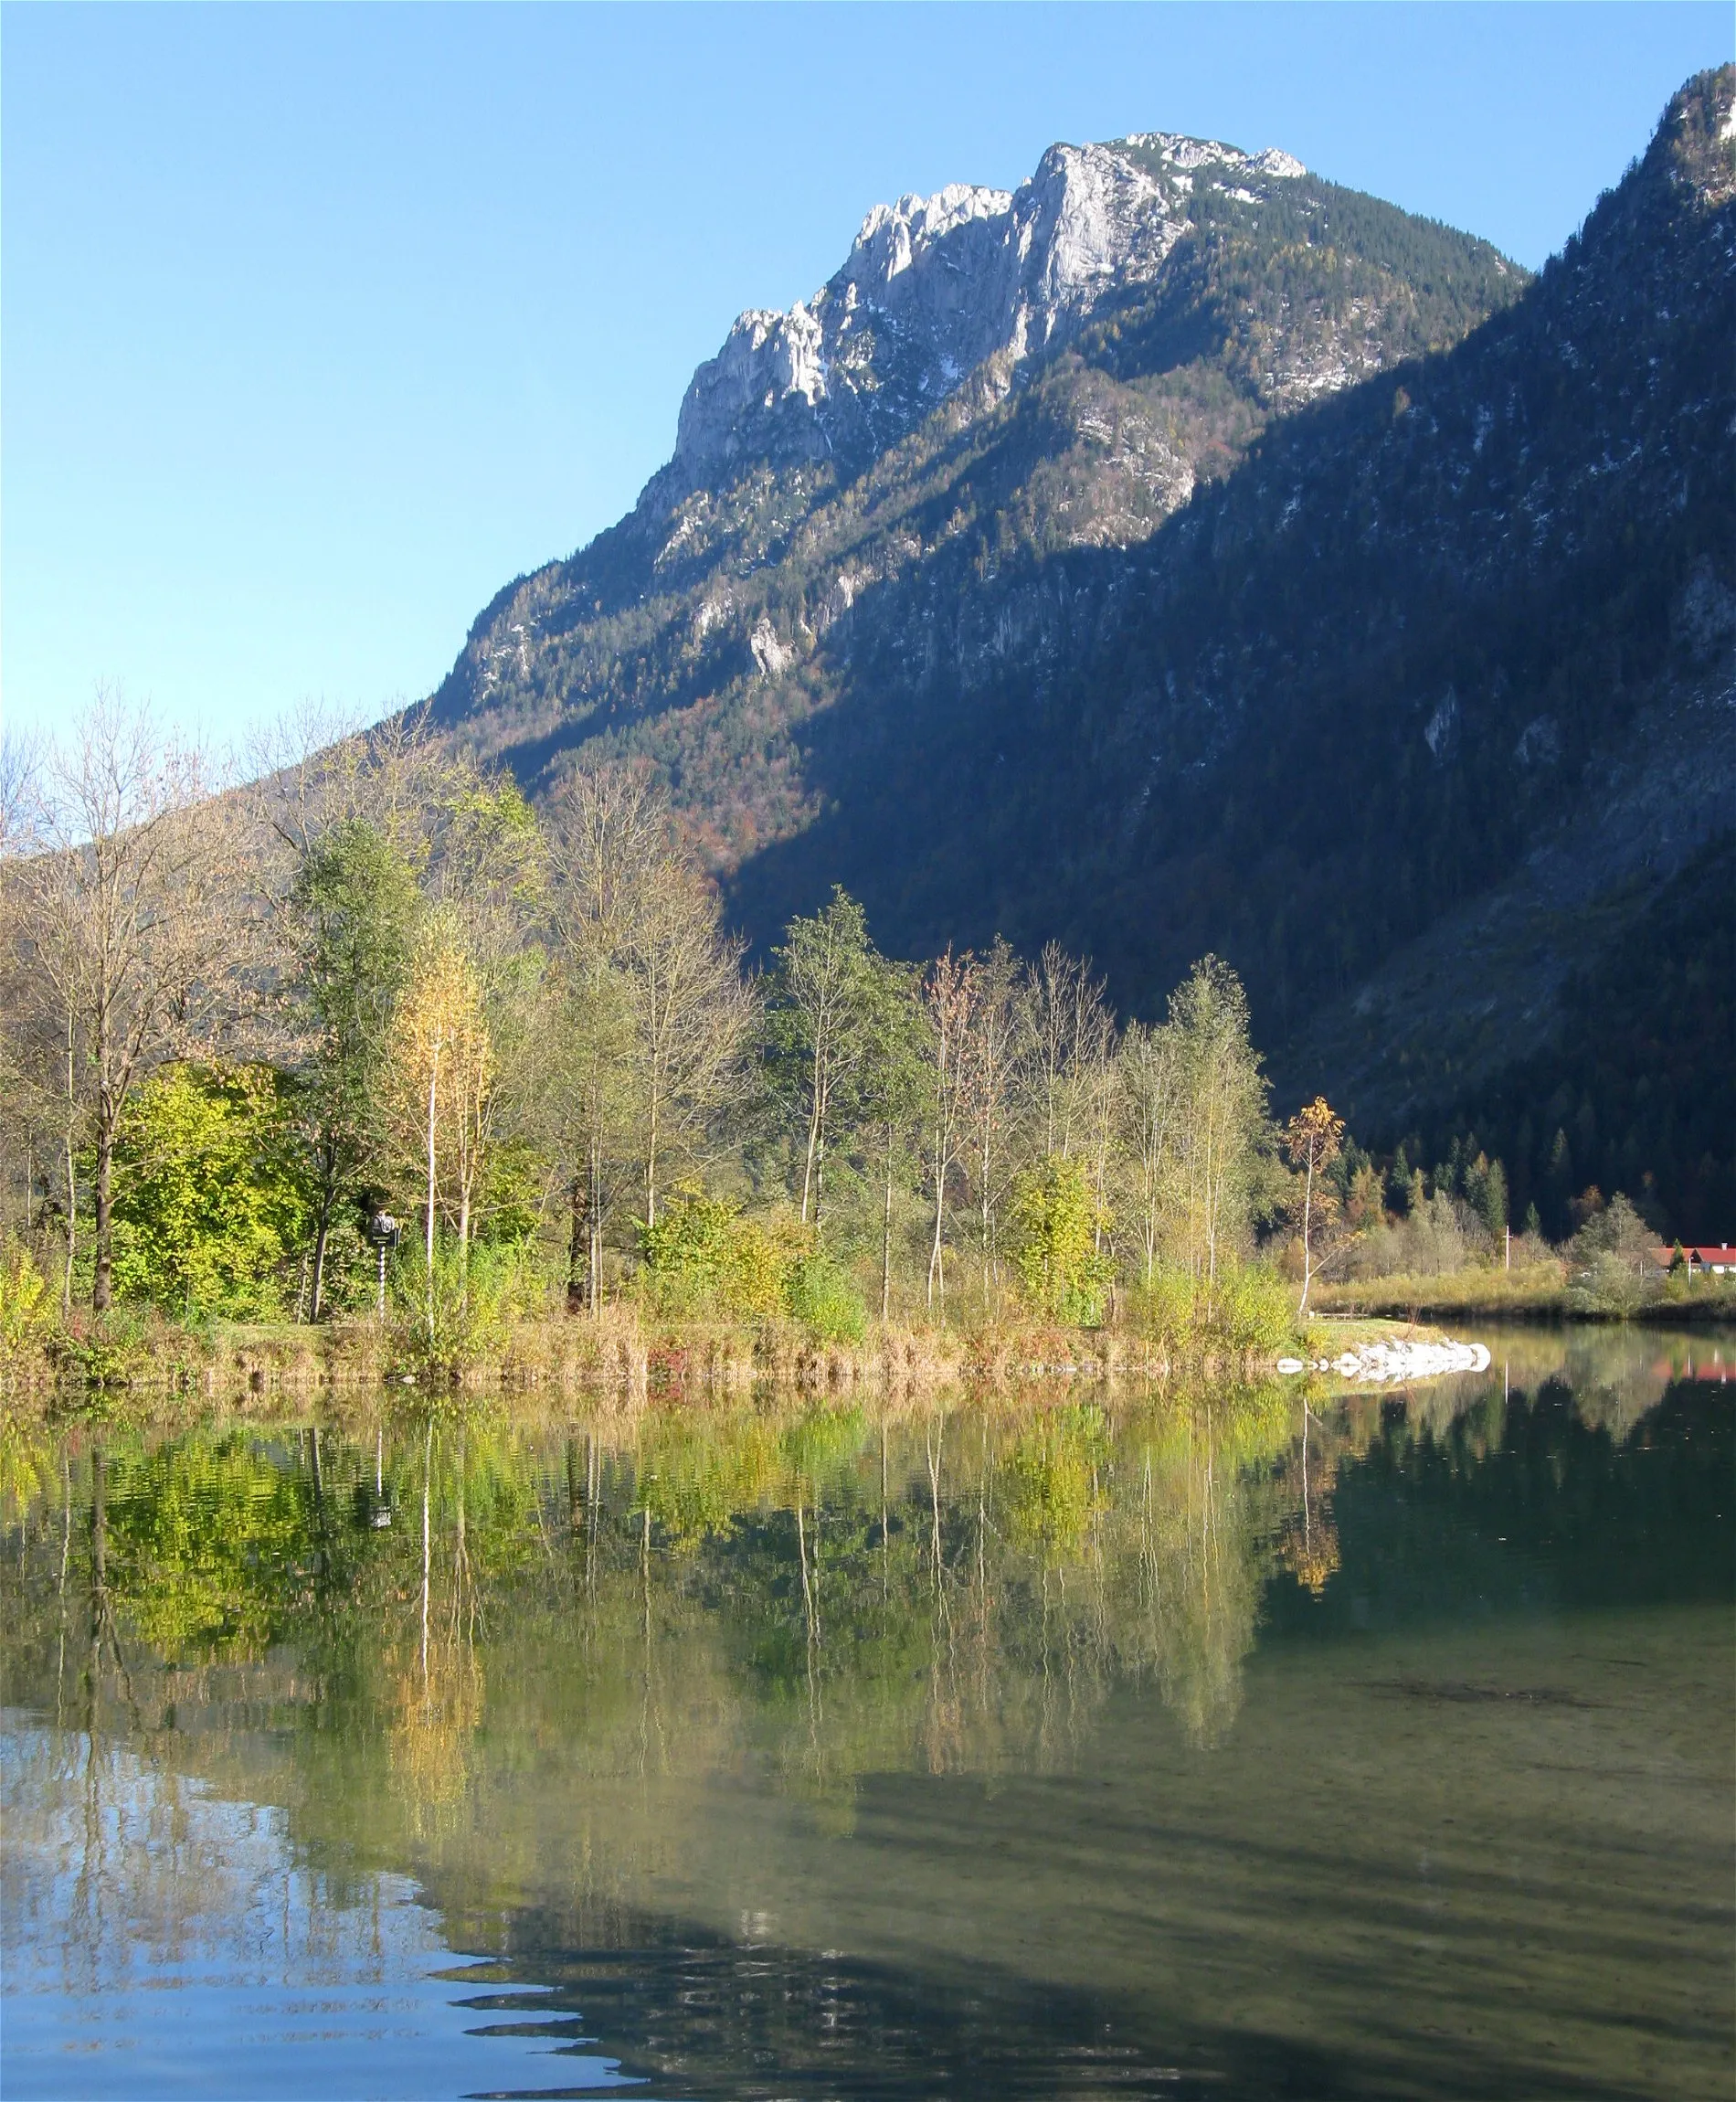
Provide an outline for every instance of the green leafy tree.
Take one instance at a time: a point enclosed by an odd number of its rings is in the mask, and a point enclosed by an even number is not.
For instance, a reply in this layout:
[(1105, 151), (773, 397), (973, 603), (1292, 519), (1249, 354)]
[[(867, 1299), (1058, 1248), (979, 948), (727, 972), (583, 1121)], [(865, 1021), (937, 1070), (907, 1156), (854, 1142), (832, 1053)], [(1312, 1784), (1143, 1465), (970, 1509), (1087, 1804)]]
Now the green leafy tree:
[(1096, 1325), (1101, 1319), (1104, 1296), (1113, 1274), (1112, 1265), (1097, 1249), (1102, 1216), (1084, 1165), (1076, 1158), (1052, 1155), (1015, 1175), (1010, 1210), (1012, 1258), (1029, 1302), (1040, 1313), (1081, 1325)]
[(306, 849), (290, 897), (299, 950), (296, 987), (312, 1024), (312, 1050), (298, 1080), (298, 1110), (310, 1156), (313, 1235), (310, 1318), (318, 1321), (325, 1309), (328, 1247), (334, 1220), (380, 1172), (379, 1080), (391, 1010), (403, 984), (422, 901), (410, 855), (390, 834), (364, 818), (351, 818), (335, 825)]
[(114, 1278), (120, 1296), (151, 1300), (170, 1311), (195, 1318), (217, 1315), (271, 1317), (281, 1311), (291, 1253), (303, 1245), (310, 1204), (281, 1076), (263, 1067), (180, 1065), (164, 1067), (132, 1092), (121, 1120), (115, 1147)]
[(656, 1220), (640, 1226), (644, 1276), (651, 1302), (661, 1313), (681, 1316), (766, 1316), (784, 1311), (786, 1280), (794, 1253), (757, 1222), (742, 1217), (736, 1205), (687, 1183), (668, 1193)]
[(1625, 1194), (1617, 1193), (1607, 1205), (1590, 1209), (1567, 1251), (1573, 1268), (1574, 1298), (1599, 1311), (1627, 1314), (1659, 1295), (1663, 1275), (1656, 1259), (1657, 1236)]
[(1213, 956), (1201, 960), (1169, 1002), (1169, 1023), (1176, 1046), (1180, 1097), (1175, 1167), (1175, 1254), (1204, 1290), (1210, 1307), (1220, 1265), (1237, 1257), (1249, 1238), (1262, 1158), (1267, 1143), (1266, 1084), (1250, 1042), (1247, 998), (1234, 971)]
[(801, 1155), (799, 1217), (820, 1225), (827, 1144), (840, 1124), (849, 1121), (869, 1050), (865, 1024), (874, 998), (875, 958), (862, 907), (837, 886), (831, 902), (820, 914), (789, 921), (783, 945), (774, 950), (778, 966), (767, 1015), (766, 1041), (774, 1092), (783, 1100), (797, 1129)]
[(852, 1107), (864, 1131), (872, 1131), (882, 1199), (880, 1246), (880, 1319), (890, 1320), (894, 1191), (901, 1162), (909, 1156), (912, 1129), (923, 1105), (930, 1064), (929, 1024), (917, 971), (873, 955), (860, 991), (857, 1018), (861, 1056)]

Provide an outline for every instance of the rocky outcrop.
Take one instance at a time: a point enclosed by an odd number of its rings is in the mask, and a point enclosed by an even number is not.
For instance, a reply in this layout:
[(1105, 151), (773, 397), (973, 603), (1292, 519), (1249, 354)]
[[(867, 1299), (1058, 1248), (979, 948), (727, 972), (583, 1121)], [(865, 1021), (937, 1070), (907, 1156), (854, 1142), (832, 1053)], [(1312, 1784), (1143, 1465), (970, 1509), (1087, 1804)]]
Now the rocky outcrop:
[(727, 481), (750, 463), (834, 459), (858, 470), (916, 424), (980, 365), (1002, 353), (1005, 374), (1071, 336), (1108, 293), (1153, 280), (1193, 219), (1196, 193), (1214, 187), (1250, 202), (1307, 173), (1297, 160), (1274, 149), (1252, 157), (1233, 147), (1167, 134), (1143, 134), (1112, 145), (1054, 145), (1015, 193), (955, 184), (926, 198), (908, 196), (867, 214), (843, 266), (813, 297), (784, 313), (744, 312), (717, 356), (697, 369), (682, 406), (669, 496)]
[[(958, 185), (870, 211), (842, 267), (815, 296), (785, 313), (748, 312), (693, 378), (681, 409), (677, 450), (625, 518), (572, 557), (514, 582), (483, 611), (435, 703), (438, 720), (467, 723), (479, 751), (537, 749), (542, 766), (601, 727), (784, 678), (822, 636), (843, 650), (851, 604), (995, 511), (1011, 545), (1126, 548), (1141, 540), (1237, 460), (1265, 423), (1410, 356), (1457, 340), (1523, 281), (1488, 246), (1320, 181), (1276, 149), (1257, 154), (1162, 133), (1098, 145), (1055, 145), (1016, 192)], [(976, 486), (943, 499), (954, 449), (968, 430)], [(927, 526), (904, 508), (916, 474), (942, 510)], [(759, 621), (767, 589), (787, 601), (798, 572), (799, 617)]]

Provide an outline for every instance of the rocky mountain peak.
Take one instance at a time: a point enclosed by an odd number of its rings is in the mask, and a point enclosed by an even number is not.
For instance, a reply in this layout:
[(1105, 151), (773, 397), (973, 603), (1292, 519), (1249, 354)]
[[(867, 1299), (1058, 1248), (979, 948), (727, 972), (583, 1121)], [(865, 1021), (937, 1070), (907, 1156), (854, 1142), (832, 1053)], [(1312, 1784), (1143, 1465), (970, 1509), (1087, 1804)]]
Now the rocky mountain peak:
[(1012, 369), (1074, 333), (1106, 292), (1153, 279), (1192, 221), (1195, 189), (1215, 186), (1249, 200), (1307, 172), (1292, 156), (1273, 149), (1254, 156), (1218, 143), (1153, 133), (1106, 144), (1053, 145), (1015, 193), (955, 183), (926, 197), (907, 196), (869, 212), (842, 268), (810, 298), (782, 313), (754, 309), (740, 315), (718, 354), (697, 370), (682, 404), (669, 495), (721, 485), (749, 465), (833, 458), (860, 468), (898, 440), (984, 361), (1000, 353)]
[(926, 198), (906, 194), (894, 206), (876, 205), (864, 218), (842, 275), (855, 281), (876, 277), (884, 283), (890, 282), (936, 241), (969, 221), (1003, 217), (1011, 207), (1011, 193), (978, 186), (953, 184)]

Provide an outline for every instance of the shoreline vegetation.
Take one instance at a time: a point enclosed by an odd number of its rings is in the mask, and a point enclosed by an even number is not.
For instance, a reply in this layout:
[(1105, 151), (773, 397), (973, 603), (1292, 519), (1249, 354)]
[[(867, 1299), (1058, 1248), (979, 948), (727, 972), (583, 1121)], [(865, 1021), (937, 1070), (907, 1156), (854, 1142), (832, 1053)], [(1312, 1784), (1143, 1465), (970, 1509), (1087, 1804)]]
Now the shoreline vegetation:
[(0, 815), (0, 1391), (65, 1397), (405, 1388), (421, 1396), (602, 1390), (679, 1400), (772, 1384), (816, 1394), (1099, 1377), (1258, 1377), (1307, 1342), (1311, 1319), (1730, 1318), (1736, 1290), (1663, 1264), (1656, 1195), (1560, 1191), (1550, 1239), (1533, 1205), (1515, 1229), (1505, 1168), (1465, 1132), (1434, 1166), (1360, 1147), (1324, 1097), (1277, 1120), (1241, 982), (1221, 958), (1200, 958), (1154, 1022), (1117, 1016), (1091, 964), (1052, 941), (1032, 959), (1006, 944), (903, 962), (876, 950), (861, 906), (839, 888), (755, 966), (650, 769), (610, 765), (567, 778), (540, 810), (434, 739), (418, 716), (346, 738), (321, 725), (229, 771), (102, 694), (61, 748), (21, 756)]
[[(152, 1317), (111, 1328), (102, 1356), (52, 1337), (0, 1357), (0, 1402), (58, 1414), (167, 1404), (172, 1408), (259, 1396), (305, 1402), (379, 1394), (420, 1409), (563, 1399), (696, 1407), (769, 1390), (797, 1397), (926, 1396), (954, 1387), (982, 1396), (1043, 1382), (1187, 1383), (1205, 1376), (1245, 1383), (1273, 1375), (1276, 1354), (1267, 1350), (1198, 1349), (1122, 1330), (1083, 1331), (1021, 1322), (972, 1330), (873, 1326), (854, 1341), (819, 1341), (794, 1322), (650, 1322), (631, 1304), (587, 1317), (519, 1321), (486, 1354), (457, 1367), (416, 1362), (402, 1327), (361, 1318), (322, 1324), (214, 1323), (201, 1330)], [(1439, 1339), (1430, 1326), (1335, 1317), (1298, 1327), (1289, 1342), (1316, 1352), (1395, 1335)]]
[[(884, 1407), (926, 1400), (944, 1391), (1028, 1401), (1033, 1390), (1063, 1398), (1087, 1386), (1132, 1385), (1190, 1391), (1202, 1383), (1257, 1384), (1276, 1378), (1279, 1351), (1109, 1328), (1085, 1331), (1018, 1321), (974, 1328), (872, 1327), (855, 1341), (820, 1341), (795, 1322), (660, 1322), (629, 1302), (588, 1316), (519, 1320), (495, 1336), (488, 1352), (459, 1366), (419, 1364), (403, 1323), (362, 1317), (312, 1324), (212, 1322), (197, 1328), (150, 1313), (78, 1338), (46, 1331), (9, 1349), (0, 1338), (0, 1416), (180, 1420), (217, 1408), (268, 1417), (283, 1411), (348, 1414), (371, 1397), (414, 1414), (463, 1414), (473, 1408), (535, 1416), (564, 1407), (707, 1409), (771, 1394), (801, 1403), (875, 1399)], [(1702, 1286), (1671, 1292), (1624, 1314), (1576, 1302), (1568, 1287), (1529, 1277), (1503, 1290), (1499, 1272), (1382, 1281), (1381, 1288), (1328, 1288), (1309, 1317), (1289, 1328), (1283, 1349), (1300, 1353), (1311, 1369), (1297, 1392), (1320, 1385), (1312, 1367), (1377, 1343), (1444, 1341), (1464, 1322), (1480, 1318), (1542, 1332), (1633, 1322), (1672, 1329), (1732, 1324), (1732, 1294)]]
[(1626, 1304), (1598, 1300), (1561, 1265), (1517, 1273), (1479, 1267), (1441, 1275), (1392, 1276), (1324, 1285), (1316, 1293), (1315, 1311), (1322, 1317), (1440, 1322), (1478, 1318), (1545, 1323), (1634, 1322), (1667, 1325), (1736, 1325), (1736, 1285), (1665, 1278), (1661, 1290)]

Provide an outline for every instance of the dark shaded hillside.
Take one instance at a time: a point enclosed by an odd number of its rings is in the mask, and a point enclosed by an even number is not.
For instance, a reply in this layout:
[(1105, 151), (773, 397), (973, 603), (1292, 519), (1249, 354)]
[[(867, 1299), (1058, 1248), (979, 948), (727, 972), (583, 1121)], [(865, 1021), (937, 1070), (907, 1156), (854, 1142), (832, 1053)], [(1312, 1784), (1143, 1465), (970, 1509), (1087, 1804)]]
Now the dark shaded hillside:
[[(1731, 106), (1730, 72), (1699, 81), (1674, 104), (1646, 157), (1519, 302), (1462, 345), (1269, 427), (1244, 464), (1136, 549), (1020, 557), (984, 578), (958, 557), (857, 606), (839, 701), (802, 733), (804, 775), (825, 816), (743, 867), (736, 885), (744, 918), (757, 929), (836, 879), (861, 892), (888, 940), (915, 952), (1003, 930), (1022, 942), (1055, 934), (1098, 957), (1123, 1002), (1149, 1009), (1201, 949), (1225, 952), (1247, 976), (1268, 1041), (1293, 1034), (1456, 906), (1503, 877), (1582, 808), (1640, 719), (1696, 706), (1728, 711), (1736, 614), (1731, 148), (1715, 135)], [(1725, 823), (1736, 807), (1727, 738), (1706, 738), (1709, 762), (1723, 770)], [(1593, 862), (1583, 873), (1588, 908), (1601, 880)], [(1476, 990), (1440, 982), (1443, 1007)]]
[(1664, 1202), (1667, 1229), (1688, 1242), (1728, 1240), (1736, 1213), (1736, 833), (1727, 833), (1692, 858), (1627, 930), (1566, 987), (1555, 1041), (1472, 1089), (1449, 1110), (1420, 1118), (1410, 1146), (1413, 1157), (1432, 1162), (1449, 1159), (1455, 1141), (1467, 1158), (1480, 1149), (1505, 1160), (1516, 1216), (1535, 1203), (1546, 1230), (1559, 1237), (1572, 1229), (1568, 1202), (1589, 1184), (1643, 1194), (1648, 1179)]
[[(1054, 936), (1097, 959), (1124, 1010), (1151, 1013), (1193, 957), (1213, 949), (1244, 972), (1282, 1088), (1339, 1092), (1367, 1140), (1462, 1126), (1470, 1108), (1535, 1142), (1573, 1028), (1562, 985), (1597, 982), (1599, 948), (1643, 925), (1662, 886), (1736, 809), (1730, 715), (1736, 685), (1736, 162), (1728, 67), (1675, 97), (1647, 153), (1539, 279), (1527, 283), (1486, 246), (1313, 179), (1197, 183), (1161, 268), (1116, 292), (1034, 365), (991, 358), (863, 470), (778, 443), (724, 488), (683, 488), (664, 471), (631, 516), (577, 557), (508, 588), (478, 622), (435, 712), (471, 749), (508, 761), (533, 792), (569, 765), (634, 753), (654, 760), (758, 943), (840, 881), (863, 898), (882, 945), (910, 955), (1005, 934), (1028, 948)], [(1651, 1168), (1702, 1193), (1724, 1186), (1641, 1117), (1604, 1173)], [(1468, 916), (1511, 907), (1531, 950), (1477, 950), (1472, 983), (1439, 950)], [(1374, 1036), (1416, 1046), (1376, 1072)], [(1459, 1043), (1468, 1006), (1482, 1017), (1473, 1055)]]
[(988, 576), (967, 547), (857, 603), (836, 702), (801, 734), (805, 780), (827, 814), (741, 870), (736, 896), (756, 930), (842, 879), (901, 947), (1058, 933), (1097, 955), (1126, 1001), (1148, 1005), (1203, 946), (1223, 949), (1245, 972), (1272, 1024), (1287, 1029), (1311, 1001), (1340, 992), (1454, 902), (1498, 876), (1578, 794), (1591, 756), (1623, 730), (1660, 679), (1692, 675), (1728, 649), (1732, 625), (1732, 289), (1728, 152), (1712, 143), (1710, 84), (1678, 105), (1649, 155), (1519, 303), (1459, 348), (1272, 426), (1244, 466), (1135, 550), (1016, 555)]

